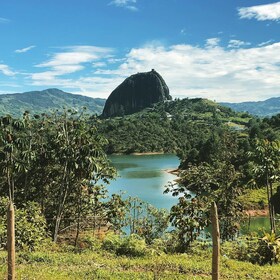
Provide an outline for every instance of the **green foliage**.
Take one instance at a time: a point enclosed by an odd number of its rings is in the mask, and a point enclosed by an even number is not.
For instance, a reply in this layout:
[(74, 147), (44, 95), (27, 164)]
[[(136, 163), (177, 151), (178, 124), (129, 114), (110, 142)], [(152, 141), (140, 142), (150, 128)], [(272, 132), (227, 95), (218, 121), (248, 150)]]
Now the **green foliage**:
[(221, 254), (229, 258), (241, 261), (246, 261), (250, 262), (255, 263), (253, 260), (255, 259), (257, 246), (258, 246), (258, 236), (254, 233), (249, 234), (251, 235), (245, 235), (238, 238), (233, 241), (227, 241), (222, 243), (221, 246)]
[(71, 108), (80, 112), (83, 107), (86, 107), (89, 114), (100, 114), (102, 111), (106, 100), (98, 98), (92, 98), (84, 96), (74, 94), (70, 94), (57, 89), (48, 89), (41, 92), (39, 91), (11, 94), (0, 94), (0, 116), (7, 114), (9, 114), (15, 117), (20, 117), (27, 110), (35, 114), (50, 113), (56, 110), (63, 112), (65, 108)]
[(114, 230), (114, 232), (121, 232), (123, 227), (127, 224), (126, 221), (126, 217), (129, 211), (129, 205), (127, 201), (123, 199), (121, 195), (119, 194), (114, 194), (110, 197), (112, 198), (107, 202), (106, 206), (107, 210), (107, 215), (108, 221), (110, 224), (110, 228)]
[(127, 202), (129, 211), (126, 218), (128, 227), (130, 228), (130, 234), (136, 234), (145, 239), (147, 244), (152, 244), (153, 240), (161, 237), (165, 232), (169, 224), (168, 220), (169, 218), (168, 211), (165, 209), (158, 209), (147, 203), (143, 201), (138, 198), (133, 197), (129, 197)]
[[(28, 202), (20, 208), (17, 208), (15, 212), (15, 226), (16, 230), (15, 233), (16, 247), (19, 249), (24, 249), (33, 250), (40, 245), (44, 241), (47, 239), (46, 226), (46, 221), (41, 212), (39, 205), (33, 202)], [(0, 239), (2, 244), (5, 244), (7, 239), (6, 232), (6, 216), (7, 210), (8, 200), (2, 197), (0, 200), (0, 211), (1, 215), (0, 222)]]
[[(238, 116), (228, 108), (220, 106), (213, 102), (202, 99), (184, 99), (157, 103), (153, 108), (149, 108), (133, 115), (102, 120), (98, 126), (98, 130), (109, 140), (106, 150), (108, 154), (116, 153), (153, 152), (178, 153), (183, 160), (190, 154), (193, 154), (203, 144), (207, 146), (206, 142), (210, 143), (213, 129), (227, 127), (226, 123), (229, 117)], [(203, 153), (199, 154), (202, 158)]]
[(143, 256), (147, 253), (147, 247), (144, 239), (139, 236), (135, 234), (132, 234), (128, 236), (122, 237), (118, 235), (114, 234), (107, 234), (104, 240), (103, 241), (102, 248), (109, 251), (116, 253), (118, 255), (124, 255), (132, 257), (136, 257)]
[(122, 239), (120, 235), (112, 232), (107, 234), (106, 235), (102, 243), (102, 248), (108, 251), (112, 252), (116, 252), (119, 247), (120, 247), (122, 243)]
[(190, 200), (185, 197), (180, 197), (177, 205), (172, 206), (170, 214), (170, 220), (172, 225), (177, 229), (178, 233), (179, 244), (177, 246), (176, 250), (179, 252), (184, 252), (189, 249), (191, 243), (195, 241), (196, 239), (209, 223), (208, 217), (209, 209), (207, 209), (207, 205), (204, 200), (194, 198)]
[[(92, 119), (90, 124), (83, 114), (78, 115), (70, 110), (60, 114), (55, 114), (51, 116), (44, 115), (31, 118), (26, 111), (21, 121), (8, 116), (0, 118), (0, 195), (10, 197), (17, 205), (21, 206), (28, 201), (34, 201), (40, 204), (42, 210), (48, 222), (48, 228), (52, 231), (54, 240), (56, 240), (59, 230), (62, 226), (68, 226), (67, 220), (78, 218), (91, 212), (91, 202), (97, 194), (92, 192), (93, 184), (109, 183), (109, 179), (113, 178), (115, 171), (110, 165), (103, 148), (107, 141), (97, 133)], [(61, 222), (63, 217), (66, 222)]]
[(265, 233), (265, 236), (259, 240), (258, 246), (256, 252), (257, 253), (253, 261), (258, 263), (261, 265), (267, 264), (268, 263), (272, 265), (274, 263), (278, 263), (280, 260), (280, 238), (275, 235), (275, 233)]
[[(54, 279), (65, 280), (88, 279), (116, 280), (144, 280), (160, 279), (171, 280), (196, 279), (200, 280), (211, 279), (211, 252), (207, 244), (203, 244), (195, 243), (191, 251), (183, 254), (160, 254), (148, 255), (134, 258), (114, 254), (101, 250), (96, 251), (86, 250), (78, 251), (60, 248), (48, 250), (31, 252), (19, 252), (17, 258), (17, 278), (22, 279), (50, 280)], [(280, 273), (280, 265), (266, 266), (261, 266), (245, 261), (238, 261), (231, 258), (223, 253), (221, 260), (221, 279), (255, 279), (278, 280)], [(5, 280), (6, 274), (6, 251), (0, 251), (0, 278)]]
[(254, 163), (253, 168), (253, 172), (254, 176), (252, 181), (256, 183), (256, 184), (260, 186), (265, 185), (267, 190), (267, 198), (269, 209), (270, 220), (271, 230), (275, 232), (275, 215), (274, 206), (271, 200), (273, 196), (273, 183), (277, 182), (279, 178), (280, 170), (280, 141), (270, 141), (266, 139), (256, 140), (254, 144), (254, 150), (248, 153), (250, 158)]
[(102, 244), (101, 240), (95, 237), (92, 233), (93, 232), (87, 231), (89, 232), (83, 232), (79, 239), (79, 241), (77, 245), (77, 247), (84, 250), (86, 249), (94, 251), (99, 250), (101, 249)]
[[(220, 225), (221, 237), (224, 240), (234, 239), (240, 229), (239, 225), (242, 217), (242, 206), (237, 198), (242, 194), (242, 189), (240, 186), (239, 173), (237, 173), (233, 165), (227, 162), (216, 162), (215, 166), (204, 163), (191, 166), (187, 169), (181, 172), (178, 184), (174, 184), (167, 187), (165, 192), (171, 192), (173, 196), (181, 195), (177, 204), (172, 207), (170, 216), (173, 224), (180, 232), (181, 243), (187, 248), (195, 239), (200, 233), (209, 223), (209, 211), (211, 202), (215, 201), (217, 205)], [(194, 197), (191, 199), (190, 191), (194, 191)]]
[(264, 265), (267, 264), (271, 264), (279, 263), (280, 259), (280, 238), (273, 233), (265, 233), (263, 237), (259, 238), (256, 234), (252, 233), (249, 235), (243, 236), (239, 238), (233, 242), (226, 242), (222, 244), (222, 254), (234, 259), (242, 261), (248, 261), (254, 264)]
[(144, 239), (139, 236), (135, 234), (132, 234), (127, 237), (123, 238), (122, 241), (121, 245), (118, 249), (117, 247), (116, 254), (119, 255), (124, 255), (132, 257), (138, 257), (143, 256), (147, 253), (147, 249), (146, 244)]
[(241, 195), (238, 199), (243, 206), (243, 208), (246, 210), (257, 209), (265, 209), (265, 206), (266, 208), (268, 204), (267, 199), (267, 192), (264, 186), (263, 188), (251, 189), (246, 189), (243, 195)]

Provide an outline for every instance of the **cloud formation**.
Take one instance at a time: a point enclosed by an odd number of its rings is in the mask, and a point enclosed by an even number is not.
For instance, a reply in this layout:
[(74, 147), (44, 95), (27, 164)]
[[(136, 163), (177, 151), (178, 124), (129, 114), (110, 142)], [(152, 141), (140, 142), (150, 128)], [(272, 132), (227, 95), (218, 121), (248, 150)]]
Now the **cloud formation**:
[(0, 72), (6, 76), (14, 76), (15, 74), (15, 72), (14, 72), (10, 69), (8, 65), (2, 64), (0, 64)]
[(206, 47), (210, 47), (210, 48), (218, 46), (218, 45), (220, 41), (220, 39), (218, 38), (210, 38), (206, 40)]
[(269, 20), (276, 21), (280, 20), (280, 2), (270, 4), (253, 6), (249, 7), (243, 7), (238, 9), (238, 11), (240, 18), (245, 19), (250, 19), (254, 18), (258, 20), (259, 21)]
[(137, 3), (137, 0), (114, 0), (110, 2), (109, 5), (113, 5), (117, 7), (122, 7), (128, 9), (132, 11), (137, 11), (138, 9), (135, 4)]
[(64, 86), (65, 82), (61, 79), (58, 79), (59, 76), (63, 76), (67, 74), (71, 74), (84, 69), (86, 64), (89, 63), (97, 62), (101, 59), (111, 57), (112, 49), (92, 46), (71, 46), (63, 48), (63, 51), (56, 53), (52, 54), (51, 58), (47, 61), (36, 65), (37, 68), (48, 68), (48, 70), (31, 74), (31, 78), (34, 85), (40, 84), (47, 85), (51, 83), (62, 83)]
[[(133, 48), (122, 57), (112, 57), (112, 49), (92, 47), (82, 47), (55, 54), (48, 61), (41, 63), (36, 67), (49, 67), (48, 71), (32, 74), (32, 85), (63, 87), (69, 91), (95, 97), (101, 97), (105, 98), (127, 77), (138, 72), (145, 72), (154, 69), (162, 75), (170, 89), (171, 95), (175, 97), (201, 97), (219, 101), (237, 102), (255, 100), (263, 100), (273, 96), (280, 96), (280, 42), (259, 47), (243, 48), (224, 48), (220, 46), (218, 38), (210, 38), (204, 46), (194, 46), (185, 44), (166, 46), (155, 44), (151, 44), (138, 48)], [(72, 77), (67, 74), (76, 72), (86, 67), (87, 73), (78, 77)], [(96, 50), (91, 52), (85, 51), (81, 53), (82, 48), (89, 50)]]
[(35, 45), (31, 45), (31, 46), (24, 48), (15, 50), (15, 53), (23, 53), (27, 52), (36, 47)]
[(230, 40), (228, 44), (228, 48), (238, 48), (251, 45), (251, 43), (242, 41), (240, 40), (233, 39), (231, 40)]

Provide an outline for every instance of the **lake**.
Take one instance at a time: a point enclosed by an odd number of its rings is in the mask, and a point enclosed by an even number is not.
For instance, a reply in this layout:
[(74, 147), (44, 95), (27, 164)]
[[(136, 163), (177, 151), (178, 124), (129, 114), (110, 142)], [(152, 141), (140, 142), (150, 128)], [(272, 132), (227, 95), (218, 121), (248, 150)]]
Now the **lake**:
[[(165, 171), (175, 169), (179, 166), (179, 160), (176, 155), (168, 154), (161, 154), (159, 155), (112, 155), (108, 158), (112, 161), (112, 165), (115, 166), (118, 172), (118, 176), (116, 180), (111, 182), (110, 186), (108, 188), (109, 194), (118, 193), (121, 191), (125, 191), (127, 196), (138, 197), (142, 200), (149, 203), (158, 208), (164, 208), (169, 210), (173, 205), (177, 203), (178, 197), (174, 197), (170, 194), (163, 194), (166, 185), (176, 179), (176, 176)], [(263, 228), (267, 230), (269, 229), (269, 221), (267, 217), (256, 217), (251, 218), (250, 227), (250, 231), (258, 231)], [(243, 228), (243, 233), (248, 227), (247, 222)]]
[(165, 208), (169, 210), (173, 205), (177, 203), (178, 198), (174, 197), (170, 194), (163, 194), (165, 187), (169, 181), (175, 181), (176, 176), (167, 172), (166, 170), (176, 169), (180, 163), (178, 158), (174, 155), (163, 154), (161, 155), (113, 155), (109, 157), (112, 162), (112, 165), (118, 170), (118, 178), (114, 181), (112, 181), (108, 189), (110, 194), (125, 191), (127, 196), (138, 197), (142, 200), (149, 203), (158, 208)]

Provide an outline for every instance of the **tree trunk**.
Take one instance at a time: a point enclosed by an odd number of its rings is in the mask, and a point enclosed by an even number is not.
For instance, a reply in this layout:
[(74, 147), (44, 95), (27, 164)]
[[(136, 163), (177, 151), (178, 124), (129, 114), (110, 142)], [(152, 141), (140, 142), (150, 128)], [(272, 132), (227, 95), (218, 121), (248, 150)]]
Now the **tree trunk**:
[(14, 280), (15, 278), (15, 223), (14, 210), (14, 206), (12, 201), (11, 200), (8, 206), (7, 217), (7, 240), (8, 260), (8, 280)]
[(217, 207), (215, 202), (212, 202), (211, 212), (212, 230), (213, 251), (212, 256), (212, 280), (219, 280), (219, 267), (220, 249), (220, 238), (219, 223), (218, 218)]
[(273, 187), (272, 182), (269, 182), (270, 194), (270, 198), (269, 202), (271, 211), (272, 227), (271, 225), (272, 231), (273, 232), (277, 231), (276, 230), (275, 221), (275, 215), (274, 206), (271, 201), (271, 199), (273, 195)]

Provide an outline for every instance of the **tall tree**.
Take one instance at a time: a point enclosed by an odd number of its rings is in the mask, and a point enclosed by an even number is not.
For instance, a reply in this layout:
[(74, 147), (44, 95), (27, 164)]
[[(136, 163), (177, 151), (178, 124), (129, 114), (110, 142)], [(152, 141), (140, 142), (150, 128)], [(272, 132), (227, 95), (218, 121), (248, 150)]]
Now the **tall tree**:
[(280, 171), (280, 141), (271, 141), (264, 139), (260, 140), (256, 140), (253, 146), (253, 150), (248, 153), (250, 158), (254, 162), (253, 170), (255, 182), (259, 185), (265, 185), (267, 190), (267, 196), (269, 208), (269, 212), (271, 231), (275, 232), (275, 220), (274, 207), (272, 203), (271, 204), (271, 199), (273, 195), (273, 183), (279, 179)]

